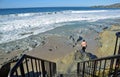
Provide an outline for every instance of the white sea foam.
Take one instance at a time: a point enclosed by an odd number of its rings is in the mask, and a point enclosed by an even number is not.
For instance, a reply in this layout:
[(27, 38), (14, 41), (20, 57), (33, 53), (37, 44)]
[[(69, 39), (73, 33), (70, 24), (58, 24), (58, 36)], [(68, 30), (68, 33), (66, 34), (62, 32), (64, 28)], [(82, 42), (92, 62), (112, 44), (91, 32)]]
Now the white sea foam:
[[(58, 25), (58, 24), (66, 22), (77, 21), (82, 21), (84, 20), (89, 22), (93, 22), (98, 20), (103, 19), (115, 18), (120, 17), (120, 13), (119, 15), (120, 10), (98, 10), (82, 11), (74, 11), (70, 10), (68, 11), (54, 12), (35, 13), (16, 14), (6, 15), (0, 15), (0, 33), (2, 33), (2, 35), (1, 34), (0, 36), (2, 36), (1, 40), (0, 39), (0, 43), (11, 41), (18, 39), (25, 38), (23, 37), (28, 37), (28, 36), (40, 33), (53, 29), (57, 27), (61, 26), (63, 25)], [(32, 32), (34, 33), (30, 34), (29, 33), (23, 36), (19, 34), (27, 33), (28, 32)]]
[(91, 11), (70, 11), (73, 13), (98, 13), (103, 12), (107, 12), (107, 10), (93, 10)]

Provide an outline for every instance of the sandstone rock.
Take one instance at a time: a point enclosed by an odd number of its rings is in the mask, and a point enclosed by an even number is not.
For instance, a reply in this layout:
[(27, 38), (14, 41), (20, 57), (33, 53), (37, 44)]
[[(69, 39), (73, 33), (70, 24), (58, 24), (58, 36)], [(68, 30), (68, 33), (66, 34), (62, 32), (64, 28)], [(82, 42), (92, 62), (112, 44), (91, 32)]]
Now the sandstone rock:
[(111, 28), (104, 31), (99, 34), (101, 35), (99, 35), (101, 39), (98, 41), (103, 45), (97, 49), (96, 55), (100, 57), (110, 56), (113, 55), (115, 46), (116, 38), (116, 37), (115, 33), (119, 31), (120, 31), (120, 25), (113, 25)]

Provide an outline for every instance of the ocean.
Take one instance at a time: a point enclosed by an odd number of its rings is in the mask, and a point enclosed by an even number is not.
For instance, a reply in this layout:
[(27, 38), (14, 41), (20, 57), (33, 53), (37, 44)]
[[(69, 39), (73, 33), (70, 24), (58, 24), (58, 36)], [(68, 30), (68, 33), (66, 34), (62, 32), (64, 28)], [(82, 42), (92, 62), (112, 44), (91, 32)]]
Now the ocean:
[(4, 9), (0, 9), (0, 44), (5, 43), (16, 40), (28, 37), (32, 35), (36, 35), (38, 34), (47, 32), (52, 34), (67, 35), (75, 34), (75, 33), (84, 37), (84, 36), (87, 32), (94, 31), (98, 33), (102, 31), (104, 28), (108, 28), (113, 24), (120, 24), (120, 9), (111, 9), (99, 8), (81, 7), (43, 7), (39, 8), (18, 8)]

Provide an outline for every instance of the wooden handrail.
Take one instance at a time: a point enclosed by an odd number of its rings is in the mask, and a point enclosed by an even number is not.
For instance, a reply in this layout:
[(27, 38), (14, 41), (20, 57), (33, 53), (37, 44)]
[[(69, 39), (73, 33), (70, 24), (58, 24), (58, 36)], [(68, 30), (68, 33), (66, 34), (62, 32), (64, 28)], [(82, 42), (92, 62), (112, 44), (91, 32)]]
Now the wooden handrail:
[(31, 56), (24, 54), (18, 61), (15, 65), (10, 71), (8, 77), (15, 77), (13, 76), (17, 77), (21, 76), (24, 77), (28, 76), (29, 77), (32, 75), (32, 77), (36, 76), (37, 77), (41, 76), (44, 77), (47, 75), (50, 77), (53, 77), (56, 73), (56, 63), (42, 59), (41, 59)]
[[(120, 54), (118, 55), (117, 55), (106, 57), (95, 59), (86, 61), (80, 62), (77, 63), (77, 73), (78, 77), (86, 77), (84, 76), (91, 77), (91, 76), (94, 77), (107, 77), (105, 76), (109, 77), (113, 76), (111, 77), (117, 77), (119, 73), (119, 77), (120, 75)], [(114, 65), (111, 65), (112, 64)]]

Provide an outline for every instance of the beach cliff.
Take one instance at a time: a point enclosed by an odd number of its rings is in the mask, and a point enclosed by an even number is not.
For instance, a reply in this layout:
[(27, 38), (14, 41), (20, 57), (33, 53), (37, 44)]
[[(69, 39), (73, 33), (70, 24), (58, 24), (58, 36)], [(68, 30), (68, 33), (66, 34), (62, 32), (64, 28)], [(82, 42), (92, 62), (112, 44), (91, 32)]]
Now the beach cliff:
[(120, 31), (120, 25), (115, 24), (117, 25), (112, 25), (110, 29), (105, 30), (99, 34), (99, 41), (100, 45), (96, 52), (96, 54), (99, 58), (100, 57), (110, 56), (114, 54), (114, 51), (116, 39), (116, 34), (115, 36), (116, 32)]

